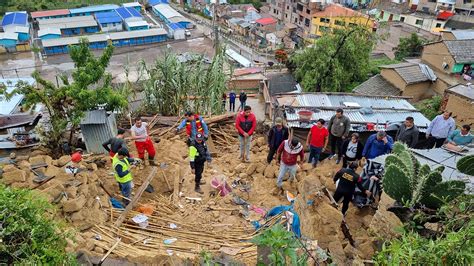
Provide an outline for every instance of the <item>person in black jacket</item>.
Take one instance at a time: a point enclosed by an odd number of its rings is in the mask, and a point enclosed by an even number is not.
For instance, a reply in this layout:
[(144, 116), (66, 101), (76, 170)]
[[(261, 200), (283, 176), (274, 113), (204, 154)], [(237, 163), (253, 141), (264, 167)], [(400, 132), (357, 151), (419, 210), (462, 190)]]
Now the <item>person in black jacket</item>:
[(267, 158), (267, 163), (270, 164), (277, 150), (281, 143), (289, 137), (289, 132), (287, 127), (283, 126), (283, 122), (282, 118), (278, 117), (275, 120), (275, 124), (270, 130), (268, 133), (268, 142), (269, 152)]
[(247, 96), (247, 94), (242, 90), (239, 96), (240, 105), (239, 110), (243, 111), (245, 106), (246, 106)]
[(333, 179), (335, 183), (339, 179), (339, 183), (333, 197), (337, 203), (342, 197), (343, 199), (342, 214), (345, 215), (347, 210), (349, 206), (349, 202), (352, 200), (356, 185), (363, 193), (364, 193), (369, 197), (371, 196), (371, 192), (365, 189), (362, 185), (362, 178), (355, 172), (358, 166), (356, 162), (351, 162), (348, 168), (343, 168), (339, 170), (336, 174)]
[(406, 118), (405, 122), (401, 125), (397, 132), (396, 136), (396, 140), (405, 143), (408, 147), (413, 148), (415, 147), (418, 141), (419, 135), (419, 130), (415, 124), (414, 123), (414, 118), (410, 116)]
[(359, 140), (359, 135), (358, 133), (354, 133), (351, 135), (351, 139), (348, 139), (342, 144), (341, 155), (342, 153), (343, 163), (342, 167), (344, 168), (347, 167), (350, 162), (355, 162), (359, 161), (362, 157), (362, 153), (364, 148), (364, 146)]

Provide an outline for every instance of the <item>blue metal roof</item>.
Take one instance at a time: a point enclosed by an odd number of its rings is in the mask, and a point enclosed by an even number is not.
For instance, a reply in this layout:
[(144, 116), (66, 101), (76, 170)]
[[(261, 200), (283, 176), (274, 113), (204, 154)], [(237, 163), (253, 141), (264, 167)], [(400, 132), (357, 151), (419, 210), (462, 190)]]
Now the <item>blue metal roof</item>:
[[(7, 101), (7, 100), (2, 97), (0, 97), (0, 114), (6, 115), (10, 114), (15, 111), (15, 110), (21, 102), (23, 100), (24, 96), (19, 94), (16, 94)], [(2, 84), (6, 86), (6, 93), (10, 93), (15, 89), (17, 84), (21, 81), (22, 81), (30, 85), (34, 85), (36, 81), (32, 78), (27, 77), (25, 78), (0, 79), (0, 84)]]
[(180, 24), (178, 23), (172, 23), (168, 24), (168, 27), (173, 30), (181, 29), (185, 28)]
[(114, 4), (107, 4), (103, 5), (100, 5), (84, 7), (80, 8), (70, 9), (70, 13), (72, 14), (85, 13), (92, 13), (97, 12), (110, 11), (119, 8), (119, 6)]
[(96, 13), (95, 15), (96, 19), (99, 24), (120, 23), (122, 22), (122, 18), (114, 11), (108, 11), (110, 12), (106, 12)]
[(167, 4), (170, 2), (167, 0), (149, 0), (148, 3), (150, 6), (154, 6), (158, 4)]
[(10, 12), (12, 13), (7, 13), (3, 18), (2, 23), (2, 27), (4, 27), (10, 25), (28, 25), (27, 16), (26, 12)]
[(142, 16), (137, 10), (131, 7), (120, 7), (115, 10), (118, 14), (124, 20), (133, 17), (139, 17), (141, 18)]

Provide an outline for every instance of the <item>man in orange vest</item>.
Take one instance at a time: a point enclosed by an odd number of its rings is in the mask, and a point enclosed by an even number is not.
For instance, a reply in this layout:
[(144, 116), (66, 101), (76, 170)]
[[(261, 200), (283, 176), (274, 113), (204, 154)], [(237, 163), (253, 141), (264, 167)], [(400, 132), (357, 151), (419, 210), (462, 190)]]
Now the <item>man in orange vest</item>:
[(190, 111), (185, 112), (185, 118), (177, 128), (177, 130), (178, 134), (180, 130), (185, 127), (186, 129), (186, 135), (187, 133), (189, 139), (194, 140), (197, 134), (199, 133), (203, 135), (205, 139), (207, 139), (209, 134), (208, 126), (207, 125), (201, 116)]

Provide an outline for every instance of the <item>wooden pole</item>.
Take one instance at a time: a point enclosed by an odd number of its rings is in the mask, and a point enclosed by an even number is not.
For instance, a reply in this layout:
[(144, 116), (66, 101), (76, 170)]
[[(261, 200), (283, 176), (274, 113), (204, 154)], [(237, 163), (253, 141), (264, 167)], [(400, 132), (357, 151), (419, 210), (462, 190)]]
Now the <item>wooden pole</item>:
[(134, 206), (138, 201), (145, 190), (157, 172), (157, 167), (153, 167), (150, 174), (149, 175), (145, 180), (145, 181), (140, 187), (137, 192), (137, 193), (130, 203), (126, 206), (125, 210), (122, 213), (117, 220), (114, 225), (118, 229), (125, 219), (128, 213), (132, 210)]
[(115, 243), (108, 251), (104, 256), (99, 262), (98, 265), (102, 265), (102, 264), (115, 248), (117, 247), (121, 240), (121, 238), (119, 238)]
[(161, 168), (160, 166), (160, 170), (162, 174), (163, 178), (165, 181), (168, 188), (168, 191), (172, 191), (171, 185), (170, 184), (166, 177), (165, 173), (164, 172)]

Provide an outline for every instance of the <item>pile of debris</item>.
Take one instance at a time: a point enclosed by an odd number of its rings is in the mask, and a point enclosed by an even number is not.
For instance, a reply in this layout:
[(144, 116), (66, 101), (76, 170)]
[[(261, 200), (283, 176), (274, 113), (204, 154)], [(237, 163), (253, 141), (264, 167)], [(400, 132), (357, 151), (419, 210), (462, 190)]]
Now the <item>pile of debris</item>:
[[(264, 218), (265, 214), (275, 206), (290, 205), (286, 197), (272, 195), (279, 169), (275, 163), (266, 164), (267, 145), (264, 137), (255, 136), (252, 145), (251, 163), (243, 163), (238, 160), (238, 147), (232, 116), (213, 122), (208, 120), (214, 140), (213, 163), (205, 168), (203, 179), (209, 184), (202, 187), (205, 193), (201, 195), (194, 192), (194, 178), (187, 159), (188, 150), (183, 137), (171, 133), (178, 120), (169, 126), (160, 128), (156, 132), (162, 132), (160, 142), (155, 145), (159, 166), (156, 174), (150, 183), (156, 191), (152, 193), (143, 193), (133, 211), (126, 213), (124, 222), (115, 227), (116, 221), (124, 212), (111, 206), (110, 197), (120, 199), (118, 187), (111, 173), (110, 159), (106, 156), (88, 156), (77, 166), (83, 170), (76, 174), (66, 173), (71, 160), (70, 156), (64, 156), (56, 160), (45, 154), (16, 159), (14, 164), (3, 166), (3, 176), (0, 181), (11, 186), (34, 189), (46, 196), (50, 202), (57, 204), (60, 214), (77, 230), (76, 241), (69, 243), (69, 251), (80, 250), (102, 256), (110, 249), (112, 255), (150, 263), (159, 256), (167, 256), (183, 258), (196, 258), (203, 250), (216, 254), (221, 253), (246, 264), (256, 264), (257, 248), (247, 240), (259, 233), (258, 229), (275, 222)], [(394, 202), (384, 194), (378, 209), (359, 210), (352, 206), (345, 219), (354, 242), (350, 241), (340, 228), (342, 219), (341, 212), (333, 207), (330, 198), (322, 193), (327, 188), (332, 194), (336, 188), (331, 179), (337, 167), (332, 161), (326, 161), (314, 169), (306, 163), (298, 171), (297, 177), (299, 181), (292, 185), (285, 181), (283, 188), (295, 196), (293, 205), (300, 218), (302, 235), (317, 242), (318, 246), (328, 251), (336, 264), (357, 263), (370, 259), (377, 248), (379, 236), (385, 239), (396, 236), (394, 229), (401, 225), (397, 217), (386, 210), (386, 206)], [(135, 183), (134, 193), (145, 182), (153, 167), (132, 168)], [(44, 183), (34, 183), (40, 175), (48, 181)], [(131, 153), (136, 154), (133, 143), (129, 143)]]

